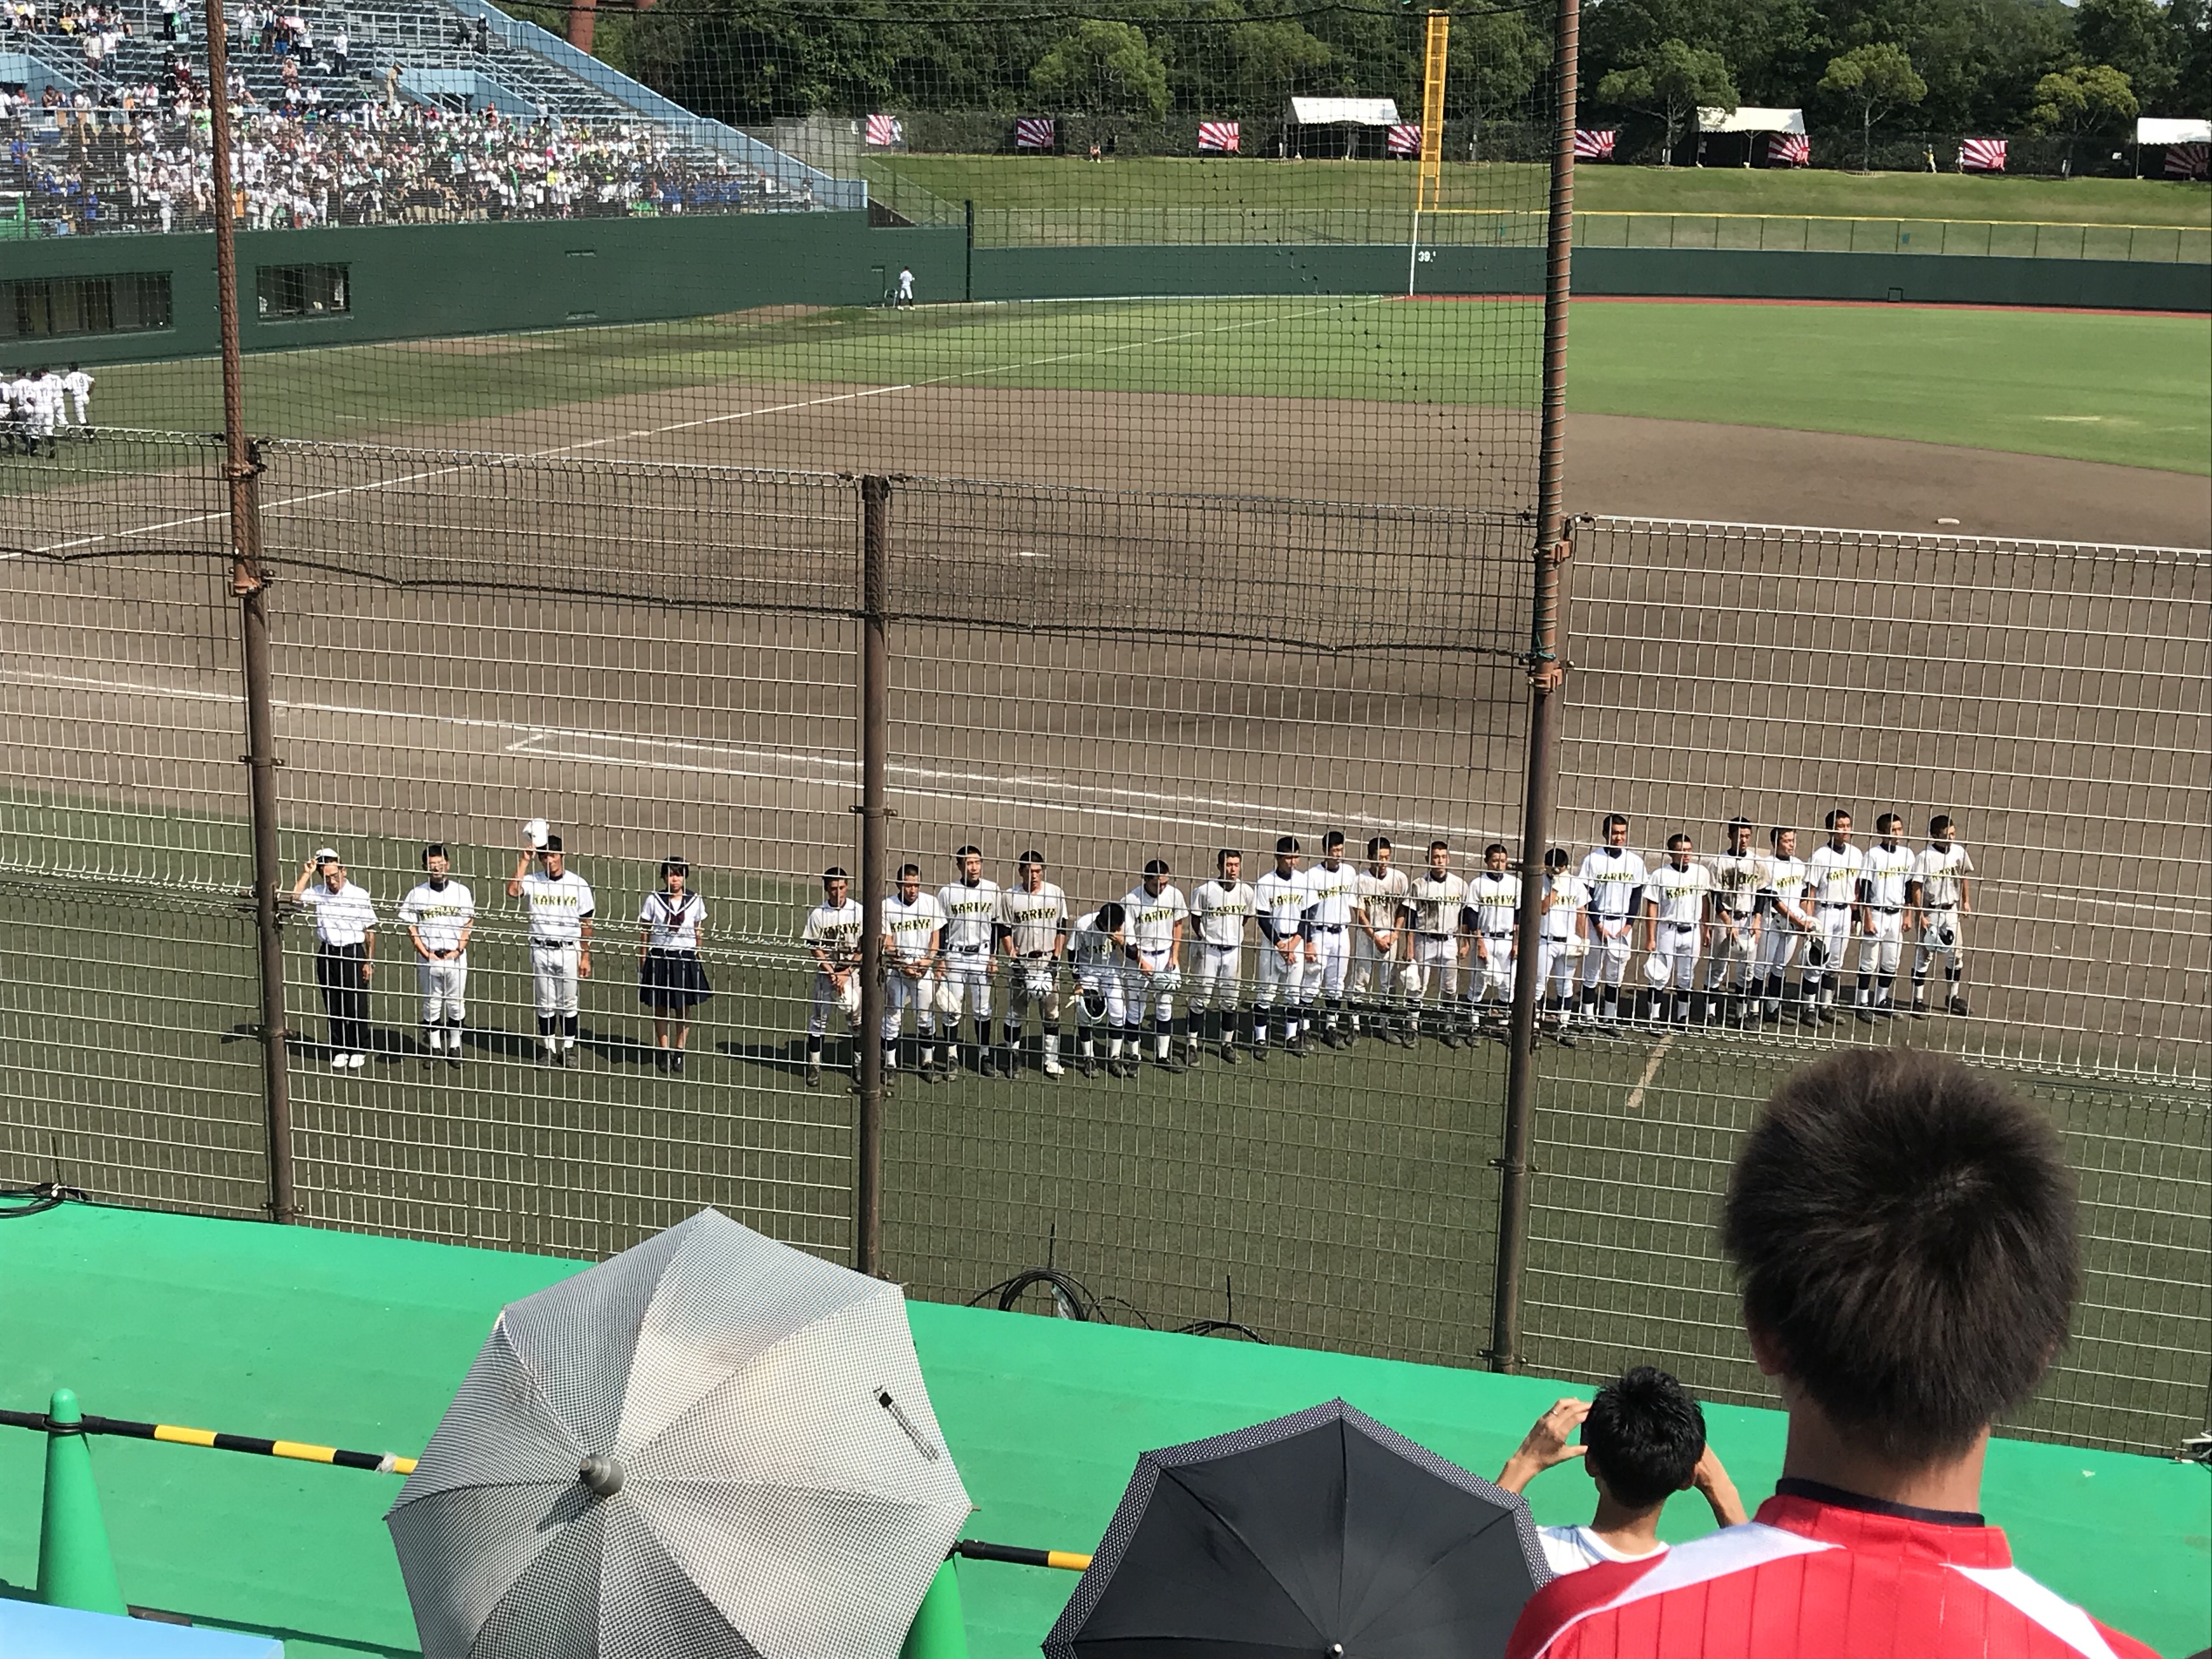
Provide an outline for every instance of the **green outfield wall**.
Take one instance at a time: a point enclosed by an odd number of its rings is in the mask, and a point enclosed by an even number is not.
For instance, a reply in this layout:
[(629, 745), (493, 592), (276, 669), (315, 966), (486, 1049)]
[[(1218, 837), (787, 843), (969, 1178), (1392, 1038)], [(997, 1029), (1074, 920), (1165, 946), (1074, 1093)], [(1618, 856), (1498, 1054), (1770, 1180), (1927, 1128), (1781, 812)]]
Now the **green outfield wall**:
[[(1442, 246), (1411, 260), (1403, 246), (1228, 245), (970, 247), (958, 228), (872, 228), (859, 212), (252, 231), (238, 236), (245, 347), (251, 351), (688, 318), (782, 304), (847, 306), (878, 302), (902, 266), (913, 269), (921, 301), (1400, 293), (1447, 295), (1540, 293), (1541, 249)], [(2212, 312), (2212, 265), (1911, 254), (1586, 248), (1576, 255), (1575, 287), (1582, 295), (1852, 301)], [(167, 276), (171, 303), (167, 327), (111, 334), (23, 335), (0, 317), (0, 362), (73, 359), (94, 363), (210, 355), (217, 345), (212, 236), (203, 234), (0, 242), (0, 284), (122, 276)], [(343, 266), (349, 307), (344, 313), (264, 319), (257, 298), (264, 269)]]

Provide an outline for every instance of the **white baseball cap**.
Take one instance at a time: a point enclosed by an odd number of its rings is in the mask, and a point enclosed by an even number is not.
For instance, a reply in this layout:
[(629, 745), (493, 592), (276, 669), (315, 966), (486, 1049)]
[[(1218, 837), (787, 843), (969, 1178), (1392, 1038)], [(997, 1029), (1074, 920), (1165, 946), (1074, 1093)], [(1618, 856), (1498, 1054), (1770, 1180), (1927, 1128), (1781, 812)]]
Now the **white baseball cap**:
[(325, 847), (317, 848), (313, 855), (314, 861), (319, 863), (328, 861), (341, 861), (341, 856), (336, 848)]
[(544, 848), (550, 834), (550, 826), (547, 821), (540, 817), (527, 821), (523, 827), (525, 835), (533, 846), (541, 848)]

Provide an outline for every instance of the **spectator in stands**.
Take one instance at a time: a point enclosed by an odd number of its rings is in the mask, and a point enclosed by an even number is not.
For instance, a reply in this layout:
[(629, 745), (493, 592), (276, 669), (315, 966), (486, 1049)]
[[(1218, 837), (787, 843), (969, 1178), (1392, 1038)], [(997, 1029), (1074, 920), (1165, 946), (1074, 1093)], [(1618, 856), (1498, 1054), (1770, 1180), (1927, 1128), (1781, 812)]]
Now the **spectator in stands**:
[[(1577, 1457), (1598, 1491), (1595, 1516), (1588, 1526), (1540, 1528), (1540, 1533), (1551, 1570), (1563, 1575), (1604, 1562), (1646, 1561), (1668, 1550), (1656, 1533), (1668, 1498), (1693, 1486), (1704, 1496), (1719, 1527), (1740, 1525), (1747, 1517), (1733, 1482), (1708, 1443), (1699, 1403), (1668, 1373), (1647, 1365), (1632, 1368), (1599, 1391), (1594, 1401), (1563, 1398), (1538, 1419), (1498, 1476), (1496, 1484), (1507, 1492), (1522, 1492), (1538, 1474)], [(1568, 1443), (1578, 1424), (1582, 1444)]]
[(331, 39), (330, 51), (330, 65), (333, 73), (343, 76), (350, 74), (349, 34), (344, 22), (341, 21)]
[(2013, 1567), (2005, 1536), (1978, 1511), (1990, 1422), (2028, 1396), (2065, 1340), (2079, 1279), (2073, 1180), (2050, 1124), (1992, 1078), (1922, 1050), (1842, 1052), (1798, 1070), (1778, 1090), (1740, 1149), (1722, 1212), (1722, 1244), (1737, 1267), (1752, 1355), (1779, 1387), (1790, 1424), (1783, 1478), (1753, 1524), (1679, 1545), (1662, 1558), (1602, 1565), (1547, 1584), (1525, 1607), (1507, 1648), (1508, 1659), (1576, 1659), (1758, 1654), (1759, 1659), (2153, 1658), (2152, 1650), (2099, 1624)]

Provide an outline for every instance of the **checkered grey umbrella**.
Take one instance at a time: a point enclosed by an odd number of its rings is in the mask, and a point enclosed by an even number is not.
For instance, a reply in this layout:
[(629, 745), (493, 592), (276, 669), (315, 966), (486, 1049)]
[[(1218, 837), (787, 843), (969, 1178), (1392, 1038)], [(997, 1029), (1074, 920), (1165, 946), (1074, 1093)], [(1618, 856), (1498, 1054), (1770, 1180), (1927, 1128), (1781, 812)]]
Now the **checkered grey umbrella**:
[(971, 1504), (937, 1428), (897, 1288), (817, 1260), (708, 1210), (606, 1261), (505, 1309), (387, 1518), (428, 1659), (892, 1659)]

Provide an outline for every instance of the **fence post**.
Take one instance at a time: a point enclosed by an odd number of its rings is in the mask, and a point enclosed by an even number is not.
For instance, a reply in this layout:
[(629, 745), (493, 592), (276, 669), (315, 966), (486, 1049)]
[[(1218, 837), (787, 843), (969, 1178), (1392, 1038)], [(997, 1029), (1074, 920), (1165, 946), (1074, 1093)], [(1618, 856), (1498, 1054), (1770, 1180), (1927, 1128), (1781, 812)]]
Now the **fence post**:
[(885, 994), (882, 980), (881, 915), (888, 808), (888, 693), (889, 511), (891, 486), (889, 477), (872, 475), (860, 479), (863, 526), (863, 551), (860, 694), (861, 785), (860, 851), (855, 887), (863, 915), (860, 957), (861, 1007), (857, 1036), (860, 1101), (856, 1152), (856, 1269), (872, 1276), (881, 1273), (881, 1199), (884, 1071), (879, 1036)]
[(244, 418), (228, 88), (227, 25), (222, 0), (204, 0), (210, 71), (212, 176), (228, 520), (233, 550), (232, 592), (240, 603), (250, 810), (253, 892), (261, 983), (263, 1059), (270, 1218), (281, 1224), (295, 1218), (283, 972), (277, 895), (282, 877), (277, 848), (271, 659), (258, 505), (260, 459), (247, 435)]
[(963, 301), (972, 302), (974, 299), (973, 286), (973, 259), (975, 240), (975, 205), (973, 198), (966, 198), (964, 204)]
[(1526, 1242), (1533, 1133), (1531, 1102), (1541, 963), (1535, 941), (1540, 932), (1544, 852), (1549, 839), (1558, 700), (1564, 688), (1565, 667), (1559, 655), (1560, 579), (1569, 555), (1564, 507), (1564, 432), (1573, 206), (1574, 140), (1577, 100), (1579, 0), (1558, 0), (1555, 57), (1558, 101), (1549, 207), (1538, 514), (1530, 650), (1526, 659), (1530, 685), (1516, 959), (1510, 1041), (1493, 1302), (1493, 1331), (1488, 1358), (1493, 1370), (1512, 1372), (1519, 1364), (1520, 1297)]

